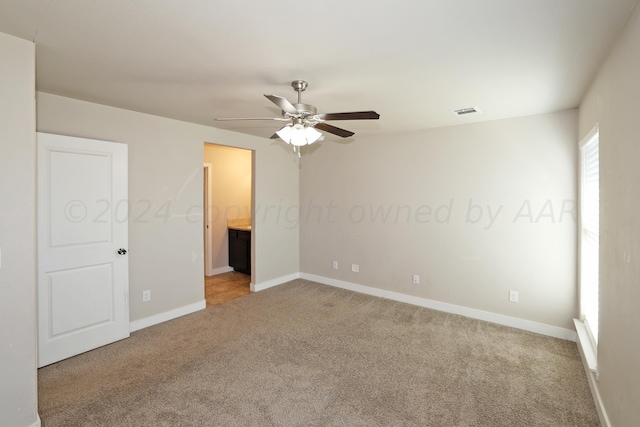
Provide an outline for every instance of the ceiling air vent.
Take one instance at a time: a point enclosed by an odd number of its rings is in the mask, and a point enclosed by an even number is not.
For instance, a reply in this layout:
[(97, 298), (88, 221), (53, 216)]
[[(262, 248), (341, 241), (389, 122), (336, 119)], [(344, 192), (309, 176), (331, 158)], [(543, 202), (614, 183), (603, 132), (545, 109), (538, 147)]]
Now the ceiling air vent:
[(467, 107), (469, 108), (464, 108), (452, 111), (455, 115), (459, 116), (471, 114), (481, 113), (480, 109), (477, 107)]

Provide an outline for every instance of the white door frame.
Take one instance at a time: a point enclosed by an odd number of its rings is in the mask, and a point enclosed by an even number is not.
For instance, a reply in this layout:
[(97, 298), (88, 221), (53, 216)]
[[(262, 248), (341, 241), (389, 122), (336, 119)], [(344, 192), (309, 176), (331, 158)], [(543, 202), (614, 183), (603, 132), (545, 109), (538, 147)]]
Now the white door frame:
[(203, 207), (203, 229), (204, 239), (205, 275), (210, 276), (214, 275), (213, 266), (212, 241), (212, 230), (210, 212), (209, 207), (211, 203), (212, 173), (212, 163), (204, 163), (203, 169), (204, 175), (203, 180), (204, 184)]

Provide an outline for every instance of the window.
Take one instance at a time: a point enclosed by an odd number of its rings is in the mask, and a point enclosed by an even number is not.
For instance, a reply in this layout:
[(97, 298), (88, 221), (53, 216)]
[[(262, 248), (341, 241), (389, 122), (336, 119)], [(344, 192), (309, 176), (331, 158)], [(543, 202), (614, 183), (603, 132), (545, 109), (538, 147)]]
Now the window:
[(581, 179), (580, 250), (580, 303), (581, 319), (585, 325), (594, 349), (597, 349), (598, 335), (599, 278), (599, 134), (597, 124), (580, 143)]

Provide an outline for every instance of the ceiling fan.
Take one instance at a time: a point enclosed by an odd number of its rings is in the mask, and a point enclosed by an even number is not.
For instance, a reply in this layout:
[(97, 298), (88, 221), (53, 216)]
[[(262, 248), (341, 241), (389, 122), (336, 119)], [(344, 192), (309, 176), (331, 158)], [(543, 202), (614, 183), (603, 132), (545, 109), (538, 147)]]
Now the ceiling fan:
[(324, 139), (324, 135), (317, 130), (324, 131), (345, 138), (353, 136), (353, 132), (329, 124), (325, 121), (342, 120), (360, 120), (379, 119), (380, 115), (374, 111), (367, 111), (318, 114), (315, 106), (301, 102), (301, 93), (307, 88), (308, 82), (301, 80), (295, 80), (290, 84), (298, 94), (297, 103), (293, 104), (283, 97), (272, 95), (263, 95), (281, 109), (283, 117), (267, 118), (216, 118), (217, 121), (250, 120), (271, 120), (289, 122), (281, 129), (271, 136), (271, 140), (279, 138), (293, 146), (293, 150), (300, 156), (300, 147)]

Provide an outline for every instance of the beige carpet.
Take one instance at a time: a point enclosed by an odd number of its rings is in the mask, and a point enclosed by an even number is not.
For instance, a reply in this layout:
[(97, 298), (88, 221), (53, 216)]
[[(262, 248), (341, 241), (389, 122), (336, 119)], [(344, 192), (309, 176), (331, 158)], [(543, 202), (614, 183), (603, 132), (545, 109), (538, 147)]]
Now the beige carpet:
[(420, 426), (599, 426), (599, 422), (575, 343), (334, 288), (300, 279), (283, 285), (207, 308), (203, 311), (133, 333), (130, 338), (40, 369), (39, 374), (39, 412), (44, 426)]

